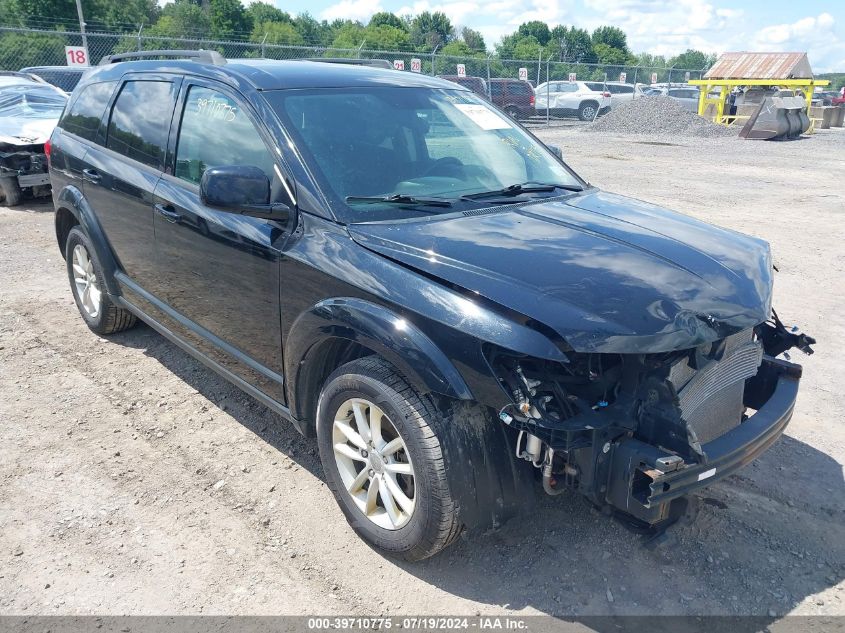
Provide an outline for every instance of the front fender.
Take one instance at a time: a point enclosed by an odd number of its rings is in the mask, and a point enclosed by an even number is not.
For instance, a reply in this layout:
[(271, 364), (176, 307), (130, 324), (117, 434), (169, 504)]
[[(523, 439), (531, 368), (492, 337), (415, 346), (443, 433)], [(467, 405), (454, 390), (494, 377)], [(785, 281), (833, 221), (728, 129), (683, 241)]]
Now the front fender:
[(296, 319), (286, 337), (285, 360), (286, 389), (289, 404), (296, 417), (302, 419), (308, 417), (305, 393), (317, 386), (308, 384), (307, 377), (311, 364), (319, 354), (321, 344), (330, 339), (341, 339), (358, 344), (378, 354), (393, 365), (417, 388), (424, 392), (434, 392), (459, 400), (473, 400), (473, 395), (460, 373), (437, 345), (416, 326), (384, 306), (356, 298), (336, 298), (322, 301)]
[[(104, 283), (108, 293), (113, 296), (117, 296), (121, 294), (114, 276), (118, 269), (117, 263), (110, 248), (104, 232), (92, 209), (86, 200), (81, 190), (77, 186), (69, 185), (62, 189), (55, 198), (55, 205), (57, 210), (64, 209), (70, 212), (84, 229), (90, 240), (105, 275)], [(60, 216), (57, 212), (56, 222), (60, 222)], [(57, 236), (60, 228), (57, 225)], [(60, 248), (64, 245), (60, 244)]]

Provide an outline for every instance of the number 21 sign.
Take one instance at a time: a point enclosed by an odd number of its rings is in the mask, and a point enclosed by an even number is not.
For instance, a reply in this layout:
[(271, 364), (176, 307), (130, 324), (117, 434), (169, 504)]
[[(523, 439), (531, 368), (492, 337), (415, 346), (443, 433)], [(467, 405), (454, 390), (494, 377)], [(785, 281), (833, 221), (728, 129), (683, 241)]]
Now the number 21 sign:
[(65, 46), (67, 65), (70, 66), (82, 66), (87, 67), (89, 64), (88, 52), (86, 48), (82, 46)]

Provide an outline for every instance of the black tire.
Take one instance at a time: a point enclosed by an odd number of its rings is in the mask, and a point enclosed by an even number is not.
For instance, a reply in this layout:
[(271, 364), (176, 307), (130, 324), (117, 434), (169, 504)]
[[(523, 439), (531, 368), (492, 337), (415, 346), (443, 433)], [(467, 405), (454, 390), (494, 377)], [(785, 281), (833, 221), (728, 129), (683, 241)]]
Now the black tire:
[[(363, 540), (386, 554), (410, 561), (417, 561), (434, 555), (451, 543), (459, 534), (462, 527), (458, 519), (457, 506), (450, 491), (442, 448), (438, 436), (442, 418), (430, 402), (419, 394), (383, 359), (372, 356), (347, 363), (340, 367), (328, 378), (320, 396), (317, 411), (317, 432), (320, 455), (328, 485), (350, 525)], [(374, 524), (355, 503), (342, 481), (334, 453), (333, 436), (334, 419), (343, 404), (353, 398), (365, 399), (380, 407), (405, 444), (410, 461), (413, 465), (415, 487), (414, 492), (415, 507), (406, 524), (398, 529), (386, 529)]]
[(508, 115), (515, 120), (520, 119), (520, 110), (516, 106), (507, 106), (505, 110)]
[(87, 235), (80, 227), (76, 226), (69, 232), (65, 246), (65, 256), (71, 289), (78, 309), (85, 322), (91, 330), (100, 335), (110, 335), (133, 327), (136, 323), (136, 317), (130, 312), (115, 305), (104, 289), (100, 290), (100, 305), (98, 313), (93, 316), (86, 311), (74, 280), (74, 250), (78, 245), (84, 248), (91, 263), (98, 288), (103, 288), (104, 274), (96, 254)]
[(16, 177), (7, 177), (9, 176), (0, 178), (0, 193), (3, 197), (2, 201), (5, 206), (10, 207), (20, 204), (23, 197), (23, 192)]
[(588, 101), (581, 104), (578, 111), (578, 116), (581, 121), (592, 121), (596, 117), (596, 113), (598, 108), (598, 103), (592, 101)]

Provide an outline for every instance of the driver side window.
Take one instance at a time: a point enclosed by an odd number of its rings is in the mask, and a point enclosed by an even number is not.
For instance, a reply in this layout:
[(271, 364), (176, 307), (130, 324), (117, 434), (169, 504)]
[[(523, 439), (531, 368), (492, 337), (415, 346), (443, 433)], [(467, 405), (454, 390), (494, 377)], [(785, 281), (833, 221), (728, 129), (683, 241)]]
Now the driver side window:
[(274, 178), (273, 159), (252, 123), (236, 102), (224, 94), (202, 86), (194, 85), (189, 88), (183, 111), (176, 152), (175, 176), (192, 183), (198, 184), (204, 171), (210, 167), (225, 165), (249, 165), (261, 168), (272, 182)]

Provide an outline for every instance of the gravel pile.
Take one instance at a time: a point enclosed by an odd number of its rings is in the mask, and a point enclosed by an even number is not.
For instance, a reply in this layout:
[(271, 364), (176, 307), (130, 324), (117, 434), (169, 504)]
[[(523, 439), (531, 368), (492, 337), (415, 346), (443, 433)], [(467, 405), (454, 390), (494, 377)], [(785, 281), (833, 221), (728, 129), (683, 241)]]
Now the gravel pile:
[(667, 134), (714, 138), (719, 137), (737, 136), (737, 130), (713, 123), (684, 108), (678, 101), (666, 96), (648, 96), (634, 99), (613, 107), (611, 111), (587, 127), (587, 131), (609, 134)]

